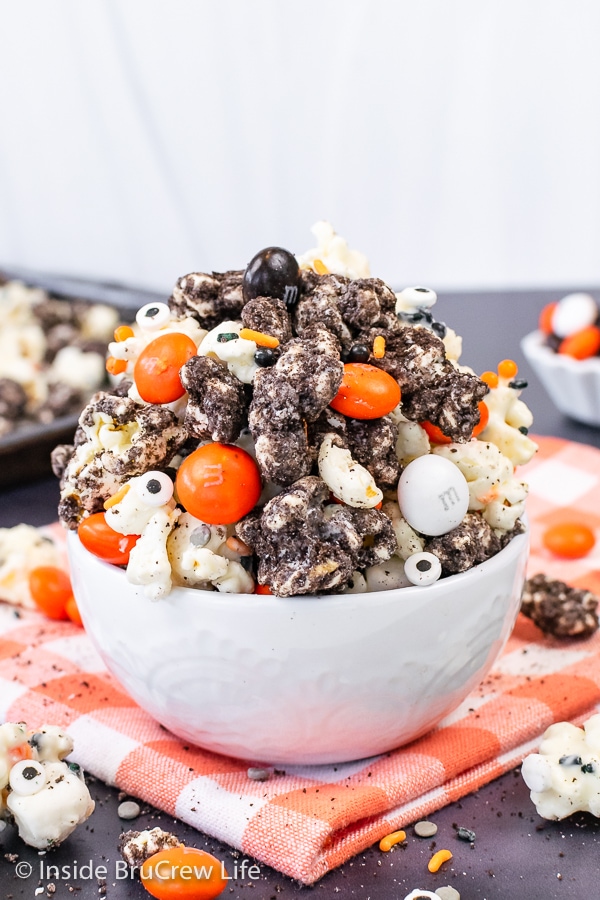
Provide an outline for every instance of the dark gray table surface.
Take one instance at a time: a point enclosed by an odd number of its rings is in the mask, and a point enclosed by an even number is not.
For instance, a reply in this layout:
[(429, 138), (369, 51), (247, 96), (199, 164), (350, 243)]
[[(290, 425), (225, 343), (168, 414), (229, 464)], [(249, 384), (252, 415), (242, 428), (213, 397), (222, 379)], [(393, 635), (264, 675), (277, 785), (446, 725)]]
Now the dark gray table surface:
[[(555, 824), (539, 819), (517, 770), (429, 817), (438, 825), (437, 848), (448, 847), (455, 855), (435, 876), (426, 870), (433, 842), (416, 837), (409, 826), (407, 844), (385, 855), (375, 846), (324, 877), (314, 887), (301, 886), (261, 863), (259, 879), (234, 879), (222, 896), (270, 900), (314, 893), (315, 897), (366, 900), (401, 900), (414, 888), (434, 889), (447, 883), (459, 890), (463, 900), (588, 900), (599, 896), (600, 821), (584, 813)], [(176, 833), (188, 844), (209, 850), (231, 869), (235, 860), (230, 847), (145, 806), (136, 822), (124, 823), (117, 817), (118, 790), (91, 779), (91, 790), (98, 804), (92, 818), (51, 855), (43, 856), (22, 844), (11, 827), (0, 833), (0, 898), (34, 898), (36, 888), (55, 883), (54, 898), (97, 898), (103, 891), (114, 900), (149, 897), (138, 881), (116, 878), (117, 842), (122, 829), (160, 826)], [(500, 360), (509, 356), (519, 363), (519, 376), (530, 382), (522, 397), (534, 411), (534, 433), (563, 437), (600, 447), (600, 431), (569, 420), (555, 410), (521, 354), (518, 340), (535, 327), (541, 306), (569, 291), (567, 287), (558, 290), (494, 293), (440, 294), (435, 314), (463, 336), (463, 361), (479, 372), (495, 368)], [(53, 479), (45, 479), (0, 491), (0, 528), (24, 522), (38, 525), (54, 521), (59, 489)], [(106, 867), (106, 888), (94, 877), (73, 877), (75, 866)], [(463, 825), (476, 832), (474, 845), (457, 840), (455, 826)], [(32, 875), (19, 879), (12, 854), (32, 865)], [(47, 877), (44, 866), (52, 864), (67, 868), (61, 879)]]

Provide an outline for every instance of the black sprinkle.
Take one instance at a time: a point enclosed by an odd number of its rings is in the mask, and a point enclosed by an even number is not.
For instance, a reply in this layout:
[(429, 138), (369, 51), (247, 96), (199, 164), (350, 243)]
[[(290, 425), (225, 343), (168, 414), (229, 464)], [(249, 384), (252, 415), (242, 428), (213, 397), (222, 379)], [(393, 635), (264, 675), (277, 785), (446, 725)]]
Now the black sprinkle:
[(508, 387), (516, 390), (520, 390), (524, 389), (528, 387), (528, 382), (522, 378), (518, 380), (514, 380), (509, 382)]
[(457, 837), (461, 840), (470, 842), (474, 842), (476, 838), (475, 832), (470, 829), (460, 826), (457, 830)]
[(442, 339), (446, 336), (447, 330), (445, 323), (441, 322), (433, 321), (431, 327), (434, 333), (441, 339)]
[(522, 434), (527, 435), (529, 431), (529, 429), (525, 426), (520, 426), (518, 429)]
[(271, 348), (259, 347), (256, 351), (254, 355), (255, 362), (262, 367), (268, 367), (273, 365), (275, 361), (275, 354)]
[(582, 760), (580, 756), (574, 755), (565, 755), (559, 759), (559, 764), (564, 765), (575, 765), (582, 766)]
[(221, 333), (217, 335), (217, 341), (223, 343), (228, 342), (232, 340), (239, 339), (239, 335), (236, 333)]
[(595, 769), (592, 763), (586, 763), (581, 766), (581, 771), (584, 773), (594, 773)]

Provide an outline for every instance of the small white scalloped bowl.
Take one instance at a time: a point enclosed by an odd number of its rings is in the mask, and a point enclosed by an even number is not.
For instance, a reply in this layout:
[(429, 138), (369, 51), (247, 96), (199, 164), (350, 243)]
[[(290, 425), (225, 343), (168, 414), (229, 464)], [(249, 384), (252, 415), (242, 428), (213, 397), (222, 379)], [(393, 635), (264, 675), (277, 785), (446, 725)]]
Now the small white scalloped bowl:
[(521, 342), (521, 348), (526, 358), (558, 410), (565, 415), (580, 422), (594, 426), (600, 426), (600, 357), (596, 356), (581, 360), (555, 352), (545, 344), (545, 335), (540, 331), (534, 331), (525, 336)]
[(68, 534), (68, 548), (74, 592), (87, 632), (109, 670), (141, 707), (173, 733), (208, 750), (248, 760), (284, 764), (319, 764), (360, 759), (389, 751), (424, 734), (458, 706), (486, 675), (508, 638), (518, 613), (528, 554), (528, 534), (518, 535), (497, 555), (464, 573), (445, 578), (427, 587), (411, 587), (375, 593), (280, 598), (266, 595), (240, 595), (176, 588), (164, 599), (152, 603), (139, 588), (128, 582), (124, 570), (102, 562), (85, 550), (74, 533)]

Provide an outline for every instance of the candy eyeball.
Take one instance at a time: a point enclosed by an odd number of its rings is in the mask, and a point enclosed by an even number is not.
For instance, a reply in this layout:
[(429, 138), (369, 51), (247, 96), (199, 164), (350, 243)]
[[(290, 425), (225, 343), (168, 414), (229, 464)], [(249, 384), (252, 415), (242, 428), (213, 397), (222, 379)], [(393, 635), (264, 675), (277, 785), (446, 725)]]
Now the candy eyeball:
[(167, 474), (159, 471), (151, 471), (146, 473), (133, 483), (133, 487), (137, 496), (148, 506), (153, 507), (158, 507), (167, 504), (172, 498), (174, 491), (174, 487), (173, 482)]
[(279, 247), (268, 247), (256, 254), (245, 269), (242, 286), (245, 302), (260, 296), (265, 297), (278, 298), (284, 301), (287, 306), (293, 306), (299, 298), (300, 279), (299, 266), (295, 256), (289, 251)]
[(32, 795), (38, 793), (46, 785), (46, 773), (44, 767), (41, 763), (34, 760), (21, 760), (14, 765), (10, 772), (9, 783), (12, 790), (17, 794), (24, 796)]
[(439, 559), (434, 554), (427, 552), (420, 552), (411, 555), (404, 563), (404, 572), (407, 578), (413, 585), (424, 586), (432, 584), (441, 577), (441, 564)]
[(170, 321), (171, 317), (171, 313), (167, 304), (158, 302), (153, 303), (149, 303), (140, 308), (136, 314), (136, 323), (145, 331), (154, 331), (160, 329)]
[(418, 286), (414, 287), (407, 287), (397, 294), (396, 311), (398, 313), (421, 309), (428, 309), (436, 303), (437, 299), (437, 295), (433, 290), (423, 287)]
[(467, 512), (469, 503), (469, 489), (466, 479), (457, 465), (442, 457), (430, 454), (419, 457), (408, 464), (401, 475), (398, 485), (398, 500), (402, 515), (414, 530), (427, 536), (438, 536), (447, 533), (459, 525)]
[(566, 295), (557, 303), (551, 318), (551, 327), (555, 335), (562, 338), (567, 337), (594, 324), (598, 318), (599, 310), (595, 301), (590, 294), (579, 292)]

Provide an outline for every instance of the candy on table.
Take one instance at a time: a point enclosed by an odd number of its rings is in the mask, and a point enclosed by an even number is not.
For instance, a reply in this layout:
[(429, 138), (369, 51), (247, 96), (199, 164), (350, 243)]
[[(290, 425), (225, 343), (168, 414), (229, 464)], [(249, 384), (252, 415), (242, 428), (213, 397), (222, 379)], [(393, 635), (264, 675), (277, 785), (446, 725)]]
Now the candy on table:
[(90, 816), (94, 808), (94, 803), (85, 784), (82, 771), (78, 765), (64, 760), (73, 750), (73, 740), (57, 726), (45, 725), (35, 731), (27, 732), (25, 723), (0, 725), (0, 816), (16, 823), (21, 838), (28, 844), (39, 849), (46, 849), (59, 844), (69, 836), (75, 828)]
[(229, 883), (230, 879), (222, 861), (204, 851), (182, 845), (161, 851), (148, 858), (139, 868), (140, 880), (148, 892), (158, 900), (187, 900), (211, 900), (221, 894)]
[(545, 548), (557, 556), (572, 559), (578, 559), (587, 555), (594, 548), (596, 541), (594, 531), (588, 526), (581, 522), (565, 520), (548, 527), (542, 535), (542, 542)]
[(598, 628), (598, 619), (597, 610), (599, 599), (590, 591), (572, 587), (562, 581), (550, 578), (544, 574), (540, 573), (527, 579), (524, 586), (521, 601), (521, 612), (530, 619), (543, 631), (556, 637), (581, 638), (591, 636)]
[(600, 714), (596, 714), (587, 720), (581, 728), (567, 722), (553, 724), (545, 731), (538, 752), (528, 755), (523, 761), (521, 770), (524, 781), (531, 792), (531, 798), (540, 816), (552, 820), (564, 819), (576, 811), (587, 811), (598, 818), (600, 814)]

